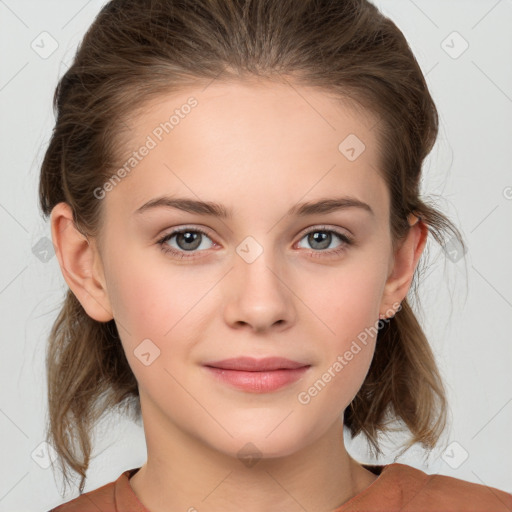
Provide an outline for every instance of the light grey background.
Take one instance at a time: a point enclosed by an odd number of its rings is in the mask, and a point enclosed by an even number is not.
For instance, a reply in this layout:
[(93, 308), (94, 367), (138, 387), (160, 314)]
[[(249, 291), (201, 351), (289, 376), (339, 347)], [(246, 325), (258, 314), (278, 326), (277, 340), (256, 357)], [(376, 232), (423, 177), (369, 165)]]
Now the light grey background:
[[(448, 388), (452, 423), (440, 448), (425, 462), (417, 448), (398, 460), (432, 473), (439, 473), (512, 491), (512, 371), (512, 314), (512, 169), (512, 2), (508, 0), (383, 0), (375, 2), (404, 32), (422, 68), (440, 113), (440, 137), (426, 164), (422, 193), (434, 197), (462, 230), (469, 247), (466, 259), (459, 259), (454, 246), (446, 259), (443, 249), (428, 244), (431, 264), (421, 288), (423, 305), (421, 319), (437, 357)], [(0, 511), (19, 512), (31, 511), (44, 512), (78, 494), (77, 490), (63, 498), (59, 495), (60, 477), (44, 467), (49, 455), (41, 448), (46, 407), (44, 363), (45, 341), (67, 287), (51, 248), (49, 223), (44, 223), (38, 209), (37, 185), (40, 165), (54, 122), (51, 101), (57, 80), (67, 68), (77, 44), (104, 2), (98, 0), (38, 1), (0, 0), (0, 171), (0, 234), (2, 242), (0, 273), (1, 342), (0, 375)], [(145, 460), (145, 443), (141, 425), (115, 417), (99, 426), (86, 492), (117, 478), (124, 470), (141, 465)], [(377, 462), (368, 458), (364, 443), (356, 440), (347, 444), (352, 454), (362, 462), (392, 463), (395, 455), (390, 442), (386, 455)]]

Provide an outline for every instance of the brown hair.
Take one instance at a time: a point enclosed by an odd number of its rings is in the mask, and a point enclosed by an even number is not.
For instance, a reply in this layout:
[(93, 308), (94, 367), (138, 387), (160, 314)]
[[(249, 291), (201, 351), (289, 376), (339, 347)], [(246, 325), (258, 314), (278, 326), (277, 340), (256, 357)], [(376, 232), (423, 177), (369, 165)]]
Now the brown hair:
[[(439, 245), (454, 237), (464, 249), (462, 235), (445, 215), (419, 197), (421, 166), (436, 141), (439, 117), (420, 68), (400, 29), (367, 0), (113, 0), (105, 5), (80, 44), (72, 64), (59, 82), (54, 95), (56, 122), (42, 165), (39, 190), (41, 209), (47, 218), (56, 204), (64, 200), (72, 207), (74, 224), (84, 234), (97, 237), (101, 232), (102, 202), (96, 199), (93, 191), (104, 184), (121, 161), (122, 139), (127, 132), (127, 123), (149, 99), (193, 85), (207, 84), (214, 80), (232, 81), (255, 78), (315, 86), (372, 113), (378, 120), (376, 125), (382, 162), (380, 170), (391, 193), (390, 229), (395, 246), (408, 232), (407, 214), (415, 211)], [(127, 362), (114, 320), (102, 323), (90, 318), (70, 289), (51, 331), (47, 353), (48, 401), (47, 441), (55, 448), (67, 479), (67, 465), (80, 475), (81, 493), (90, 461), (92, 428), (104, 413), (118, 406), (126, 406), (140, 417), (137, 382)], [(431, 348), (406, 298), (400, 311), (380, 328), (373, 360), (362, 387), (344, 414), (344, 422), (353, 436), (363, 433), (379, 454), (378, 433), (388, 431), (391, 419), (406, 427), (411, 434), (407, 448), (416, 443), (433, 449), (446, 424), (446, 395)]]

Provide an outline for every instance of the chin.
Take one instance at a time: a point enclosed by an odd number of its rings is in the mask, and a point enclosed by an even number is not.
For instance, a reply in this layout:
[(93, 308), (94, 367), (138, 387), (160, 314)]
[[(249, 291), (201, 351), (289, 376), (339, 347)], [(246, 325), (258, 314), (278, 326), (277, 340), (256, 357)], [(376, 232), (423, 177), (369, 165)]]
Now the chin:
[(253, 422), (245, 425), (237, 424), (232, 428), (226, 427), (233, 437), (223, 435), (214, 439), (210, 439), (208, 444), (218, 451), (242, 461), (254, 459), (265, 459), (285, 457), (292, 455), (314, 441), (320, 434), (315, 435), (315, 431), (307, 431), (304, 425), (299, 426), (291, 420), (292, 414), (289, 419), (283, 420), (282, 416), (279, 421), (272, 422), (266, 421)]

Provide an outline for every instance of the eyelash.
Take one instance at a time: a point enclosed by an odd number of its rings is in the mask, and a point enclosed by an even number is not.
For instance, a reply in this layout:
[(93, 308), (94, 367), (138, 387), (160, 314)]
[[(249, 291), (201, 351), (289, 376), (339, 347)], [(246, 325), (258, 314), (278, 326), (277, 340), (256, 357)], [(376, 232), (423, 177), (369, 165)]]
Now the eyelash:
[[(334, 233), (343, 243), (340, 247), (330, 250), (311, 250), (310, 257), (317, 257), (321, 256), (328, 257), (333, 257), (345, 251), (348, 246), (354, 245), (354, 241), (352, 237), (333, 229), (329, 229), (325, 226), (321, 226), (313, 229), (302, 234), (300, 241), (309, 234), (318, 232), (327, 233)], [(178, 234), (189, 232), (196, 233), (200, 233), (211, 239), (206, 231), (196, 227), (193, 228), (181, 228), (172, 232), (167, 234), (156, 243), (161, 246), (161, 250), (166, 254), (169, 254), (180, 259), (192, 259), (197, 257), (193, 251), (189, 256), (185, 251), (176, 250), (165, 243)]]

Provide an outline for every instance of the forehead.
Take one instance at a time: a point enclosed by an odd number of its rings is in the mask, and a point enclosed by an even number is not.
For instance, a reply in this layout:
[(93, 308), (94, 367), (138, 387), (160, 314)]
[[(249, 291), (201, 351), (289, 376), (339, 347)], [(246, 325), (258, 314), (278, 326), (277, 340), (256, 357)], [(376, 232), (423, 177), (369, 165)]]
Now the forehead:
[[(256, 129), (260, 140), (273, 141), (277, 132), (285, 139), (292, 140), (301, 137), (318, 142), (316, 135), (327, 137), (326, 143), (330, 142), (329, 132), (335, 141), (347, 130), (351, 129), (370, 143), (374, 135), (371, 131), (377, 120), (373, 113), (346, 97), (337, 97), (333, 93), (319, 88), (288, 83), (263, 81), (241, 82), (214, 82), (204, 87), (190, 87), (185, 90), (157, 97), (143, 103), (142, 107), (134, 110), (128, 122), (131, 128), (129, 142), (133, 143), (135, 139), (143, 140), (150, 130), (154, 137), (159, 140), (171, 132), (175, 135), (187, 131), (187, 125), (192, 124), (195, 132), (205, 140), (210, 140), (217, 135), (219, 139), (226, 132), (232, 139), (235, 134), (237, 144), (249, 131), (252, 138)], [(208, 130), (210, 126), (218, 130)]]
[(317, 88), (281, 83), (228, 83), (214, 82), (206, 87), (194, 87), (152, 99), (127, 120), (130, 130), (123, 147), (124, 159), (118, 165), (125, 168), (124, 176), (108, 195), (108, 203), (113, 208), (123, 208), (125, 214), (131, 213), (145, 201), (164, 193), (174, 193), (223, 203), (236, 209), (235, 201), (244, 201), (249, 195), (274, 204), (282, 203), (288, 211), (291, 204), (330, 192), (335, 188), (341, 193), (345, 190), (365, 201), (376, 201), (385, 188), (378, 169), (379, 155), (374, 131), (375, 119), (372, 114)]

